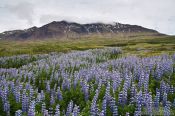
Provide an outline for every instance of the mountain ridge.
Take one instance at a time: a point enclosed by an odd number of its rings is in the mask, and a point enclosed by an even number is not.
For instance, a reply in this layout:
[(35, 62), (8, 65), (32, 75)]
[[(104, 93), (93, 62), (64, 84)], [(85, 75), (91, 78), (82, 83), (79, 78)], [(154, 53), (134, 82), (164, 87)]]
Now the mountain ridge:
[(77, 38), (81, 36), (102, 35), (100, 36), (103, 36), (107, 34), (113, 35), (117, 35), (121, 33), (125, 34), (138, 33), (147, 33), (155, 35), (160, 35), (162, 34), (157, 31), (152, 29), (149, 29), (141, 26), (135, 25), (126, 24), (118, 23), (116, 22), (112, 24), (100, 23), (95, 23), (81, 24), (74, 22), (69, 22), (64, 20), (62, 21), (54, 21), (50, 23), (44, 25), (40, 27), (36, 27), (36, 26), (26, 29), (22, 30), (18, 30), (6, 31), (2, 33), (0, 33), (0, 38), (3, 39), (20, 39), (24, 40), (29, 39), (39, 39), (56, 38), (60, 38), (64, 37), (69, 38)]

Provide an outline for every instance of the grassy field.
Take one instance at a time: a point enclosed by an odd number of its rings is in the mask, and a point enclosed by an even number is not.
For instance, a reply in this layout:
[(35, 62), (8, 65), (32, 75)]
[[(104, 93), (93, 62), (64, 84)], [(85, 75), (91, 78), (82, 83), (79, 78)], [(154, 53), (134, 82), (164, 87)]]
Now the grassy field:
[(0, 40), (0, 56), (9, 56), (23, 54), (37, 54), (55, 52), (68, 52), (71, 50), (82, 50), (98, 48), (109, 47), (117, 47), (115, 46), (122, 47), (122, 48), (126, 54), (137, 54), (143, 56), (159, 54), (165, 53), (171, 53), (175, 51), (175, 36), (135, 36), (131, 37), (125, 37), (105, 38), (96, 37), (90, 38), (70, 39), (60, 39), (40, 40), (34, 40), (18, 41)]

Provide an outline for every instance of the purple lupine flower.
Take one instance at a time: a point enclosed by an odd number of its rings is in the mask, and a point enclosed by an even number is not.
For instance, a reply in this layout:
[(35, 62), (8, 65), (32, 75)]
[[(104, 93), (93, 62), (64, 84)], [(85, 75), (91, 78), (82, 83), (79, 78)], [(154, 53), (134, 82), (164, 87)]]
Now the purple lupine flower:
[(18, 110), (15, 112), (15, 116), (22, 116), (22, 110)]
[(55, 110), (57, 110), (55, 112), (55, 116), (60, 116), (60, 105), (59, 104), (57, 105)]
[(79, 106), (75, 105), (73, 111), (72, 116), (78, 116), (79, 112)]
[(70, 116), (73, 110), (73, 101), (69, 101), (71, 102), (69, 103), (67, 109), (66, 116)]
[(57, 92), (57, 96), (58, 100), (63, 100), (62, 93), (60, 89), (60, 87), (58, 87)]
[(29, 99), (27, 95), (26, 96), (26, 91), (24, 89), (22, 96), (22, 110), (23, 112), (27, 112), (28, 110)]
[(43, 103), (42, 102), (41, 111), (44, 116), (44, 113), (46, 109), (46, 105), (47, 104)]

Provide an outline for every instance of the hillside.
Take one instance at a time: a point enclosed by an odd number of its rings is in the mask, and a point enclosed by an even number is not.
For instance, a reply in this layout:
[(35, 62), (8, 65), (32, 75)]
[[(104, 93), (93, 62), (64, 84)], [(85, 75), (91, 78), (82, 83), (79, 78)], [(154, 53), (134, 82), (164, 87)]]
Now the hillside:
[(0, 38), (3, 39), (23, 40), (30, 39), (38, 39), (57, 38), (72, 38), (89, 37), (93, 35), (97, 36), (106, 37), (110, 35), (111, 36), (109, 37), (114, 36), (121, 34), (136, 34), (143, 33), (147, 35), (160, 35), (160, 33), (154, 30), (145, 28), (140, 26), (135, 25), (123, 24), (119, 23), (109, 24), (98, 23), (86, 24), (81, 24), (64, 21), (60, 21), (58, 22), (54, 21), (50, 23), (40, 27), (33, 27), (28, 29), (22, 30), (4, 31), (6, 32), (0, 33)]

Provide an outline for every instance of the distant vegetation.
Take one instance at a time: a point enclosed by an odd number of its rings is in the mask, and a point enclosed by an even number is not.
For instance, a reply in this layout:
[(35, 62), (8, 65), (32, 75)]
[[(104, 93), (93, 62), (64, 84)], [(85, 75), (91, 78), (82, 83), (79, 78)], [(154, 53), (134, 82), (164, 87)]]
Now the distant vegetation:
[(0, 40), (0, 56), (9, 56), (23, 54), (44, 54), (52, 52), (68, 52), (72, 50), (84, 50), (97, 48), (110, 47), (121, 47), (124, 51), (124, 53), (131, 54), (147, 55), (151, 55), (163, 53), (172, 53), (175, 49), (175, 36), (134, 36), (132, 37), (125, 37), (105, 38), (96, 37), (90, 38), (69, 39), (65, 39), (37, 40), (15, 41), (11, 40)]

